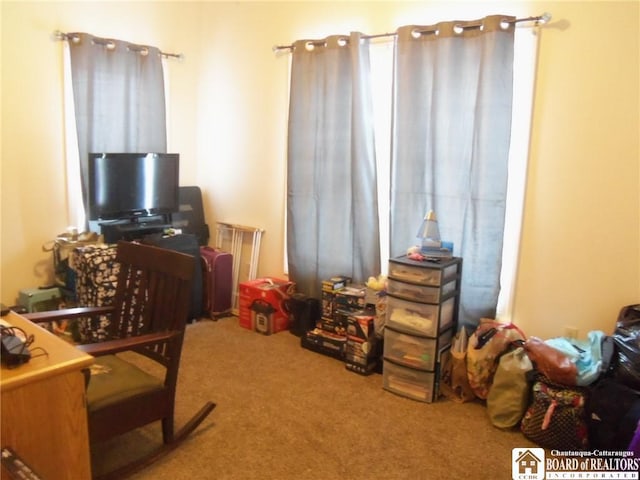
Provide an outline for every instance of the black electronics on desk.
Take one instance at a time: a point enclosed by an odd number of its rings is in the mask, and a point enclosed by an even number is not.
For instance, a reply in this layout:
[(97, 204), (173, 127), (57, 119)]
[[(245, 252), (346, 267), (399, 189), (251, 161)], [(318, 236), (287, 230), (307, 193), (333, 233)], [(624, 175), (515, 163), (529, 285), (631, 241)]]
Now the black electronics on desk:
[(90, 153), (88, 160), (89, 181), (88, 186), (88, 207), (87, 211), (89, 220), (100, 222), (101, 231), (107, 243), (114, 243), (121, 239), (128, 240), (138, 239), (148, 234), (160, 233), (171, 226), (170, 215), (179, 209), (179, 154), (161, 153)]
[(179, 155), (164, 153), (90, 153), (88, 161), (89, 180), (88, 201), (88, 219), (101, 221), (110, 220), (138, 219), (158, 215), (167, 216), (179, 209)]
[(127, 220), (118, 220), (100, 223), (101, 234), (103, 235), (105, 243), (116, 243), (120, 240), (132, 241), (141, 239), (147, 235), (158, 234), (162, 234), (168, 229), (172, 228), (171, 224), (167, 222), (166, 218), (162, 216), (150, 216), (141, 221), (143, 219)]

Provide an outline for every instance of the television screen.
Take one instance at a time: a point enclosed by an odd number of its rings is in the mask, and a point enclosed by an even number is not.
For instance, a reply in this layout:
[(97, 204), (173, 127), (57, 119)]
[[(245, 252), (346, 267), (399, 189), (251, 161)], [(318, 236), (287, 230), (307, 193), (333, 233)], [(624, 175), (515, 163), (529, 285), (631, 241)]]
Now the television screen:
[(153, 153), (89, 153), (89, 220), (108, 220), (133, 218), (154, 215), (166, 215), (178, 210), (179, 204), (178, 196), (179, 186), (179, 154)]

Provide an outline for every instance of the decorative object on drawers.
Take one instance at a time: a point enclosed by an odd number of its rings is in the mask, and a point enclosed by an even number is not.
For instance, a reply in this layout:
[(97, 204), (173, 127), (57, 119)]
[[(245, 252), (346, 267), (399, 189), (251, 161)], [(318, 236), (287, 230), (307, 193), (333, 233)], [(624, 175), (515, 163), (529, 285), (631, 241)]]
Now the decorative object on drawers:
[(445, 355), (449, 355), (452, 339), (456, 332), (459, 303), (462, 266), (462, 258), (455, 257), (434, 262), (413, 260), (403, 256), (389, 260), (386, 319), (384, 333), (384, 346), (383, 385), (385, 389), (397, 394), (420, 401), (430, 403), (437, 400), (439, 394), (440, 366)]

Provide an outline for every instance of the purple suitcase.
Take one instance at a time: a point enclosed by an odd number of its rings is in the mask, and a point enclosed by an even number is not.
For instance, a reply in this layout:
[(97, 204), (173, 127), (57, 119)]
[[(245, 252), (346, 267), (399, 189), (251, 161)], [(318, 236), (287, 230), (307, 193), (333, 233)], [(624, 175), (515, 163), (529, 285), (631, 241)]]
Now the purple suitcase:
[(203, 271), (203, 313), (207, 315), (211, 318), (215, 318), (230, 311), (232, 306), (232, 255), (227, 252), (207, 246), (200, 246)]

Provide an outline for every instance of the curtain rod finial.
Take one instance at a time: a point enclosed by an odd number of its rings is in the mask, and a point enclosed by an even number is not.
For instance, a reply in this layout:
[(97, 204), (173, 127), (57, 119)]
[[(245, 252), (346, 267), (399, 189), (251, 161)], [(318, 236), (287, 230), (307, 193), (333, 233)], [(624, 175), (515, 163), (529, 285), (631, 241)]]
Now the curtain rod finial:
[(540, 20), (543, 24), (547, 24), (552, 18), (552, 17), (551, 13), (547, 12), (545, 12), (541, 15)]
[(279, 54), (286, 51), (293, 51), (293, 45), (273, 45), (272, 48), (272, 52), (275, 54)]

